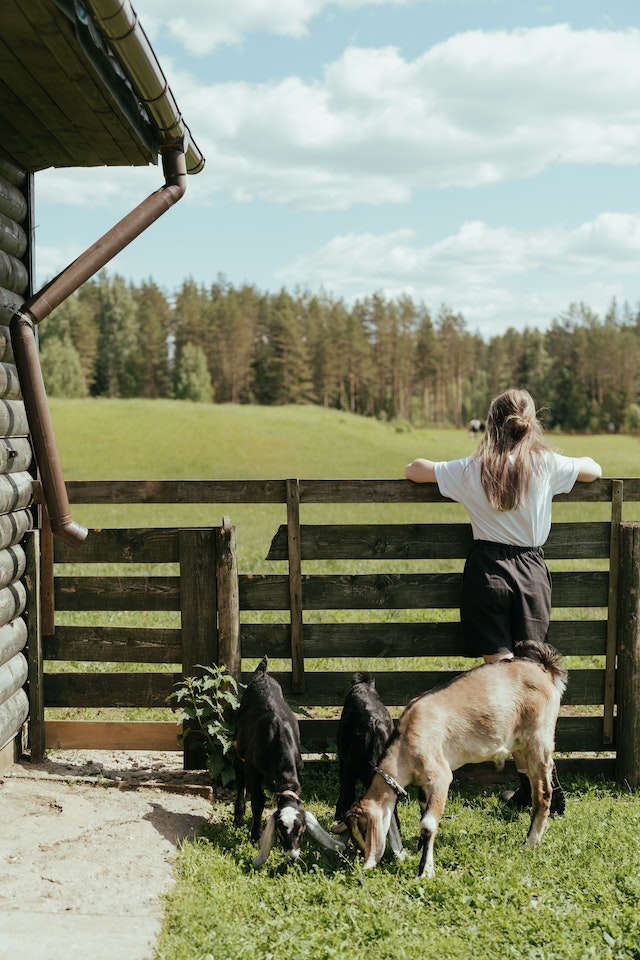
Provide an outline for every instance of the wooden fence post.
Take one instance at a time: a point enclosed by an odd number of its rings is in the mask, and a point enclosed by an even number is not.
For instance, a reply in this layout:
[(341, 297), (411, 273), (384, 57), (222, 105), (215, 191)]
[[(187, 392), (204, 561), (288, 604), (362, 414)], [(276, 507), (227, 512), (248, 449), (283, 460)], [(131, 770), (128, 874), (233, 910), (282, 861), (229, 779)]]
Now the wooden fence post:
[(30, 757), (32, 762), (40, 762), (44, 757), (45, 745), (42, 634), (40, 597), (40, 535), (37, 529), (26, 534), (25, 541), (26, 565), (25, 577), (26, 593), (27, 649), (29, 697), (29, 741)]
[(301, 564), (300, 524), (300, 503), (299, 480), (290, 478), (287, 482), (287, 523), (290, 617), (292, 688), (293, 693), (304, 693), (305, 686), (304, 675), (304, 657)]
[(216, 543), (216, 567), (218, 614), (218, 664), (224, 664), (228, 672), (239, 685), (241, 677), (240, 627), (236, 533), (235, 528), (231, 525), (229, 517), (224, 517), (222, 527), (217, 530)]
[(621, 523), (620, 576), (620, 599), (617, 692), (616, 757), (616, 780), (634, 789), (640, 787), (640, 706), (638, 698), (640, 687), (640, 523)]
[(616, 672), (617, 654), (619, 597), (618, 593), (620, 570), (620, 526), (622, 519), (622, 510), (624, 490), (623, 481), (614, 479), (612, 483), (612, 498), (609, 567), (609, 577), (605, 674), (604, 708), (603, 713), (603, 744), (613, 744)]
[[(184, 528), (179, 533), (182, 676), (198, 677), (202, 672), (201, 667), (217, 662), (218, 655), (216, 613), (217, 606), (216, 593), (215, 548), (214, 532), (211, 528), (193, 529)], [(184, 754), (184, 769), (199, 769), (205, 766), (204, 749), (194, 743), (185, 723)]]

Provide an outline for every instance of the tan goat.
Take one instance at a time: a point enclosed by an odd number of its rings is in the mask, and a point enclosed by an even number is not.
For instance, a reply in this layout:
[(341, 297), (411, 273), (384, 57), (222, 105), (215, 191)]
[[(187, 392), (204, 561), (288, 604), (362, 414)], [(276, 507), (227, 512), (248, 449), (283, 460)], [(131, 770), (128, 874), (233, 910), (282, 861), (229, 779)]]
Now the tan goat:
[(555, 730), (561, 699), (567, 684), (567, 672), (560, 665), (560, 656), (554, 648), (544, 643), (528, 641), (516, 645), (515, 658), (481, 665), (412, 700), (405, 709), (381, 759), (370, 787), (362, 799), (351, 807), (346, 818), (352, 838), (365, 855), (365, 870), (374, 867), (382, 857), (393, 811), (398, 797), (408, 785), (418, 786), (421, 811), (420, 832), (421, 859), (418, 876), (433, 876), (433, 844), (454, 771), (466, 764), (493, 760), (500, 769), (514, 750), (519, 750), (526, 760), (533, 801), (533, 813), (525, 845), (533, 847), (539, 844), (545, 829), (551, 801)]

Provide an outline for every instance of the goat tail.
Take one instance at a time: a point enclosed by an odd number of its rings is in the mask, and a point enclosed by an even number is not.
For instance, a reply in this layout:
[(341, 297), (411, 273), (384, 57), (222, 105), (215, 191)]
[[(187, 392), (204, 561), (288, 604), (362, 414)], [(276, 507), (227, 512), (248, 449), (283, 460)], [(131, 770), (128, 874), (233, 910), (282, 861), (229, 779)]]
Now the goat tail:
[(564, 694), (568, 680), (568, 671), (562, 666), (563, 660), (559, 651), (549, 644), (543, 641), (533, 640), (527, 640), (516, 643), (514, 647), (514, 657), (539, 662), (551, 676), (553, 682), (560, 695)]

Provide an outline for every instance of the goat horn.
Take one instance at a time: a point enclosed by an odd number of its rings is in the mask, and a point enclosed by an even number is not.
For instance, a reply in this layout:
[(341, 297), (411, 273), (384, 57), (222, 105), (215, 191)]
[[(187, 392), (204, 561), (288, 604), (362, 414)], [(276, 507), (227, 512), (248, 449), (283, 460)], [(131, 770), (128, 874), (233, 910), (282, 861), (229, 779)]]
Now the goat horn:
[(345, 844), (341, 841), (337, 840), (323, 829), (314, 815), (308, 811), (305, 811), (305, 817), (307, 829), (313, 838), (325, 848), (335, 851), (340, 851), (345, 849)]

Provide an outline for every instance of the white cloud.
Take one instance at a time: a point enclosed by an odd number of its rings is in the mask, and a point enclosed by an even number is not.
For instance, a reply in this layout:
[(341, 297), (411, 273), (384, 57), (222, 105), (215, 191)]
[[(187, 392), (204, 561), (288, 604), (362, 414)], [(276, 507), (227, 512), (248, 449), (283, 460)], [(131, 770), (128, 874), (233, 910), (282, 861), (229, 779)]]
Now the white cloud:
[(495, 228), (481, 222), (464, 223), (456, 233), (429, 245), (420, 245), (413, 230), (403, 229), (380, 235), (368, 233), (337, 236), (310, 254), (302, 255), (277, 273), (276, 280), (290, 287), (324, 288), (350, 301), (379, 289), (391, 298), (405, 292), (436, 311), (443, 302), (463, 314), (470, 329), (480, 329), (485, 336), (502, 331), (509, 326), (544, 326), (571, 302), (586, 302), (597, 312), (603, 313), (626, 279), (634, 286), (640, 259), (640, 213), (633, 215), (607, 213), (572, 230), (557, 226), (531, 233), (515, 229)]
[(152, 37), (157, 37), (162, 27), (190, 53), (196, 56), (203, 56), (223, 45), (240, 44), (247, 34), (259, 32), (294, 38), (306, 36), (310, 22), (325, 11), (338, 10), (354, 10), (369, 6), (398, 6), (418, 0), (267, 0), (189, 0), (189, 16), (180, 16), (174, 0), (137, 0), (135, 5), (145, 30)]
[(406, 60), (396, 48), (369, 49), (349, 48), (313, 83), (291, 76), (274, 83), (230, 83), (199, 87), (192, 77), (178, 76), (174, 87), (181, 107), (208, 161), (210, 188), (312, 209), (407, 201), (417, 187), (470, 187), (533, 176), (553, 164), (586, 164), (637, 165), (640, 152), (640, 29), (617, 32), (575, 31), (562, 25), (531, 30), (463, 33), (437, 45), (414, 60)]

